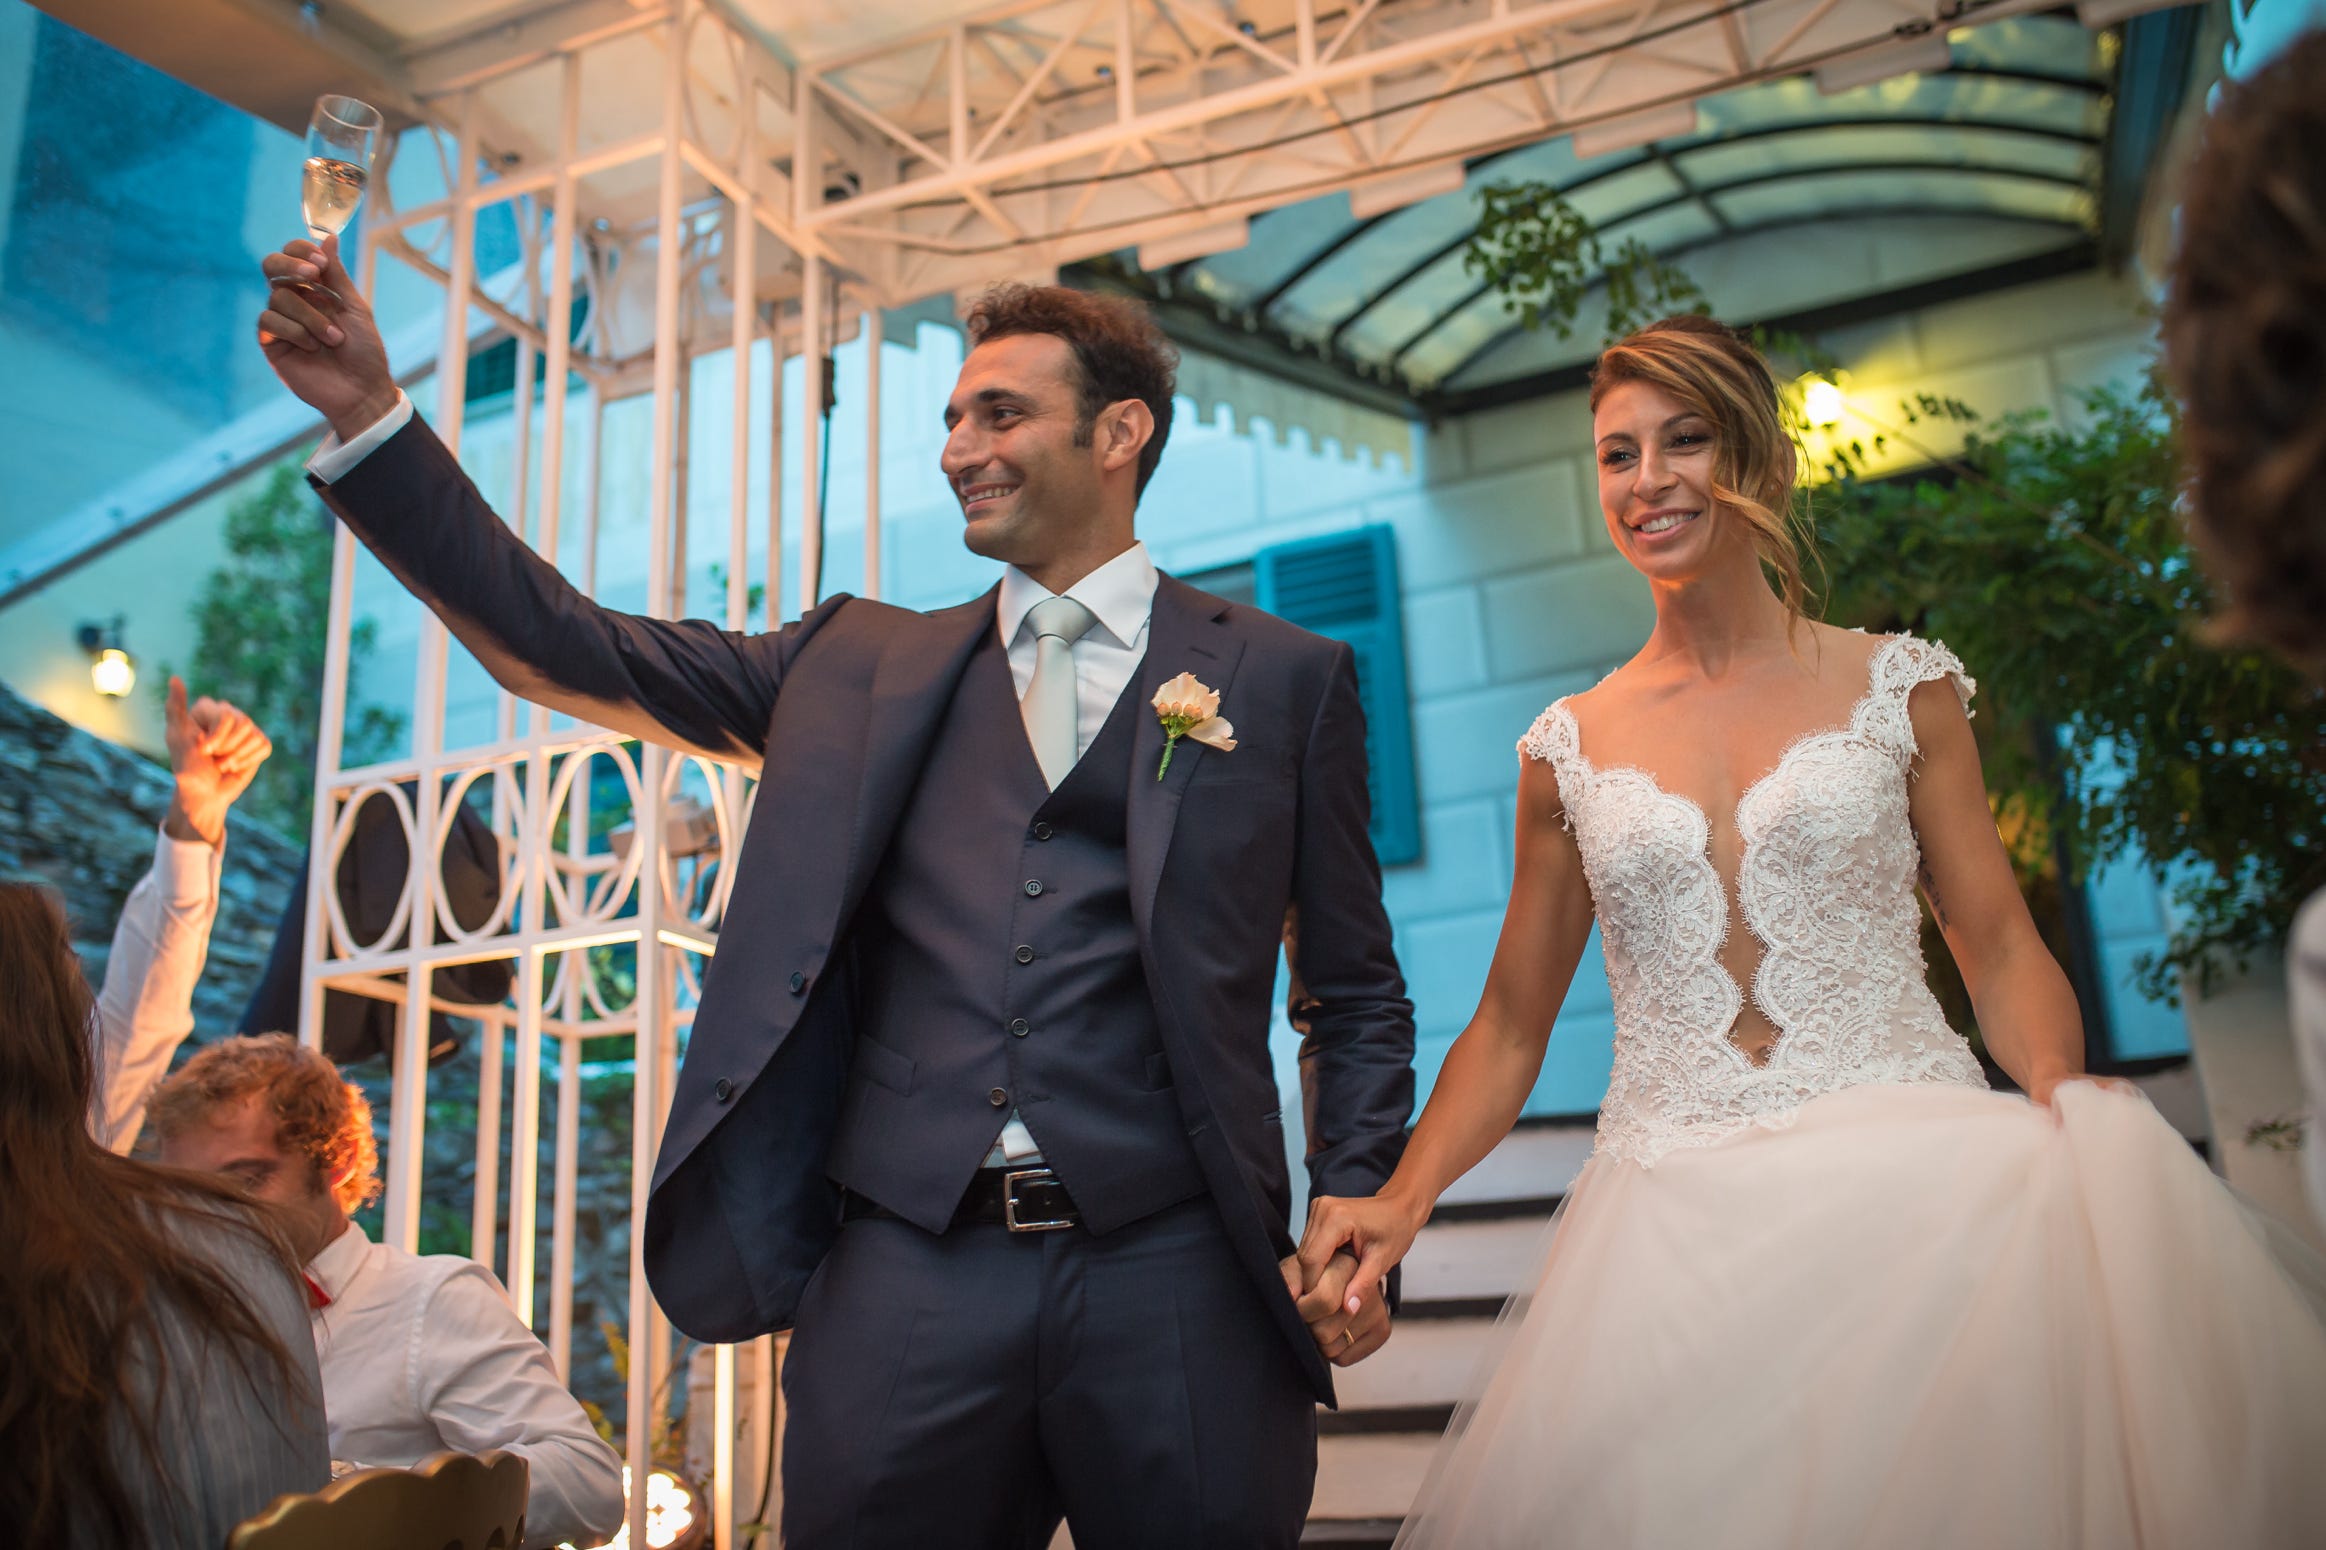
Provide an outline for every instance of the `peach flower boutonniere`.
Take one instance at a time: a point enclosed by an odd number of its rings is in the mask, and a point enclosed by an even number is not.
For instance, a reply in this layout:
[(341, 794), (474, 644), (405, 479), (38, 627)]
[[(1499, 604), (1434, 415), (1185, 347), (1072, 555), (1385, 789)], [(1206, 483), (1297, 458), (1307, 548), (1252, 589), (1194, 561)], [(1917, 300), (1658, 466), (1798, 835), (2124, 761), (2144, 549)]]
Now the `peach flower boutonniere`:
[(1162, 780), (1170, 765), (1177, 741), (1184, 736), (1227, 753), (1236, 747), (1232, 724), (1217, 715), (1221, 696), (1185, 671), (1159, 688), (1152, 702), (1167, 738), (1156, 780)]

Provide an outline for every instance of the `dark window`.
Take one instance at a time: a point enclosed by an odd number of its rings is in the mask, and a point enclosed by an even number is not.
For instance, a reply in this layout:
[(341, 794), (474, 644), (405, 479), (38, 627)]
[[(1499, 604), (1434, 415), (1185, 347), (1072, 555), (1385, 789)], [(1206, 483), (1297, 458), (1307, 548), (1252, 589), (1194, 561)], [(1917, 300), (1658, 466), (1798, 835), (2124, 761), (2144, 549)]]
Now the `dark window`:
[(1248, 603), (1319, 634), (1347, 642), (1353, 647), (1360, 700), (1365, 717), (1372, 840), (1382, 865), (1409, 863), (1420, 859), (1420, 824), (1393, 529), (1383, 525), (1266, 548), (1247, 563), (1186, 576), (1189, 583), (1233, 601)]

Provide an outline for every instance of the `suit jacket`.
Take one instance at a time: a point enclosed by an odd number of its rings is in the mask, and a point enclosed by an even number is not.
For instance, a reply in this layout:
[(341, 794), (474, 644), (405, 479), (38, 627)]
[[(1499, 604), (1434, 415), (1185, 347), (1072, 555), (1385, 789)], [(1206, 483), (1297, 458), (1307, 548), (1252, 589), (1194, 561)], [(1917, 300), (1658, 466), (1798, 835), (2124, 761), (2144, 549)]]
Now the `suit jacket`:
[[(733, 1342), (785, 1327), (837, 1227), (836, 1189), (823, 1174), (855, 1040), (852, 926), (945, 708), (982, 632), (995, 629), (995, 593), (927, 615), (841, 594), (779, 630), (757, 634), (621, 614), (587, 601), (495, 516), (443, 446), (417, 418), (321, 494), (350, 527), (511, 692), (625, 733), (690, 752), (761, 766), (761, 784), (652, 1178), (642, 1251), (652, 1289), (676, 1327), (699, 1339)], [(1287, 908), (1299, 911), (1298, 961), (1307, 1025), (1301, 1060), (1313, 1192), (1370, 1195), (1395, 1167), (1413, 1104), (1413, 1031), (1370, 842), (1364, 730), (1350, 648), (1163, 577), (1155, 595), (1146, 662), (1127, 691), (1145, 698), (1183, 670), (1219, 691), (1240, 745), (1228, 754), (1183, 740), (1161, 781), (1162, 729), (1143, 714), (1126, 794), (1126, 848), (1143, 966), (1189, 1135), (1229, 1237), (1321, 1398), (1331, 1401), (1331, 1376), (1284, 1289), (1277, 1262), (1293, 1248), (1279, 1104), (1266, 1041)]]

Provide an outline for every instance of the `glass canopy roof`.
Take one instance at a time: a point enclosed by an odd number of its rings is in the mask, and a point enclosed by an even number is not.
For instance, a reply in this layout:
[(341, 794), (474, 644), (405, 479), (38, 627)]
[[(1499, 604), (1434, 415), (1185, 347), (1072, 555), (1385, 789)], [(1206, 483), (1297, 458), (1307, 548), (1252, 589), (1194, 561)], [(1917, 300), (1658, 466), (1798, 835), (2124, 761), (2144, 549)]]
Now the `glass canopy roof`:
[(1264, 345), (1311, 382), (1434, 416), (1570, 385), (1599, 342), (1599, 317), (1588, 303), (1570, 339), (1525, 331), (1462, 261), (1485, 185), (1535, 179), (1555, 185), (1596, 224), (1610, 249), (1633, 237), (1686, 270), (1728, 320), (1806, 325), (1870, 298), (1900, 297), (1900, 306), (2100, 262), (2112, 163), (2147, 155), (2155, 136), (2123, 137), (2110, 122), (2127, 51), (2179, 50), (2166, 71), (2185, 77), (2190, 35), (2167, 14), (2137, 19), (2120, 35), (2091, 32), (2066, 14), (2018, 17), (1950, 34), (1948, 70), (1899, 76), (1827, 95), (1810, 75), (1768, 81), (1700, 102), (1694, 132), (1584, 159), (1565, 136), (1471, 162), (1461, 189), (1361, 220), (1341, 193), (1255, 217), (1243, 248), (1148, 273), (1126, 254), (1085, 268), (1083, 278), (1148, 294), (1199, 348), (1230, 344), (1248, 361)]

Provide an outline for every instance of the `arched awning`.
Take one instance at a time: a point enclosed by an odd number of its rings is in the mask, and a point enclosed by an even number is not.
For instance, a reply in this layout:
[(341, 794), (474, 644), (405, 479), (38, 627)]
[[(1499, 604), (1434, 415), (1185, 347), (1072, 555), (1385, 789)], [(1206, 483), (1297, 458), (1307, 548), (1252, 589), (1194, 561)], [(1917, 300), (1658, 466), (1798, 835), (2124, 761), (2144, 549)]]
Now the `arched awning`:
[(1557, 187), (1596, 224), (1610, 249), (1631, 238), (1686, 269), (1730, 320), (1816, 324), (1894, 310), (2101, 263), (2111, 222), (2130, 213), (2116, 186), (2139, 179), (2174, 102), (2130, 85), (2183, 79), (2196, 33), (2190, 11), (2138, 17), (2118, 40), (2059, 15), (2017, 17), (1956, 31), (1943, 41), (1944, 66), (1859, 85), (1806, 73), (1707, 98), (1665, 135), (1587, 156), (1566, 136), (1469, 161), (1459, 188), (1392, 210), (1364, 216), (1340, 193), (1258, 216), (1243, 248), (1147, 273), (1125, 254), (1077, 270), (1084, 279), (1149, 294), (1191, 339), (1262, 365), (1269, 350), (1317, 386), (1337, 377), (1344, 392), (1384, 407), (1399, 401), (1434, 417), (1571, 385), (1596, 346), (1604, 310), (1588, 300), (1571, 337), (1525, 330), (1464, 260), (1485, 186), (1534, 179)]

